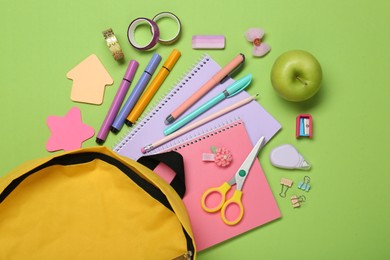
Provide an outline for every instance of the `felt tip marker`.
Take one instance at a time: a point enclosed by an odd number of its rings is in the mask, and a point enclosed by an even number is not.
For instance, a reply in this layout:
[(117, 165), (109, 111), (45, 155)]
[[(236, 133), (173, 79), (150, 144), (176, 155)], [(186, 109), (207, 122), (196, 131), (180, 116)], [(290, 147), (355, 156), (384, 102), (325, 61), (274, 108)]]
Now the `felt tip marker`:
[(130, 126), (135, 123), (144, 110), (158, 90), (169, 74), (180, 57), (181, 53), (175, 49), (171, 53), (162, 67), (158, 73), (154, 78), (151, 83), (138, 101), (135, 106), (126, 119), (126, 124)]
[(131, 94), (116, 117), (114, 122), (111, 127), (111, 131), (114, 133), (118, 133), (122, 128), (127, 116), (128, 116), (139, 98), (147, 85), (161, 60), (161, 56), (158, 54), (154, 54), (145, 69), (139, 80), (135, 86)]
[(128, 67), (121, 83), (116, 94), (108, 112), (96, 138), (96, 143), (101, 144), (105, 142), (111, 126), (120, 108), (129, 88), (139, 64), (134, 60), (130, 60)]

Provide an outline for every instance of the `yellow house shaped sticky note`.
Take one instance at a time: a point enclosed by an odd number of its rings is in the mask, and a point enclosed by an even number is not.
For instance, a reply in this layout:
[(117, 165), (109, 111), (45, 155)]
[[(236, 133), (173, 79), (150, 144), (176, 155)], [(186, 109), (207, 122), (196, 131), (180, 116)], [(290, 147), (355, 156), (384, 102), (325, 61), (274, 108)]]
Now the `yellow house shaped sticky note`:
[(101, 105), (103, 101), (105, 86), (113, 84), (113, 80), (103, 65), (95, 54), (92, 54), (75, 67), (65, 75), (70, 79), (74, 81), (73, 82), (71, 93), (71, 100), (78, 102)]

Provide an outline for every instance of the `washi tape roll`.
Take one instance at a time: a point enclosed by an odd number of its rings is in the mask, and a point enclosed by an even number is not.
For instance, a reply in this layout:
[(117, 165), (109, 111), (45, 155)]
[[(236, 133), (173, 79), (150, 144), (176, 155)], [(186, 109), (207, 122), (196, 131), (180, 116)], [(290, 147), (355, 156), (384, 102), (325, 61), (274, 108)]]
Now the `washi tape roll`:
[(154, 16), (152, 20), (157, 23), (157, 21), (163, 18), (168, 18), (172, 19), (176, 22), (177, 26), (177, 30), (173, 37), (166, 39), (159, 38), (159, 42), (163, 44), (171, 44), (175, 42), (179, 39), (181, 32), (181, 23), (179, 19), (175, 14), (168, 12), (162, 12)]
[(124, 58), (124, 55), (121, 48), (119, 43), (112, 29), (110, 28), (102, 32), (105, 39), (107, 45), (115, 60), (120, 60)]
[[(139, 50), (147, 50), (152, 48), (156, 45), (159, 40), (160, 32), (156, 22), (147, 18), (141, 18), (143, 17), (133, 20), (129, 25), (127, 34), (129, 42), (133, 47)], [(143, 25), (141, 24), (146, 24), (150, 26), (151, 30), (151, 36), (152, 36), (150, 40), (147, 44), (143, 45), (139, 44), (135, 39), (135, 31), (138, 26)]]

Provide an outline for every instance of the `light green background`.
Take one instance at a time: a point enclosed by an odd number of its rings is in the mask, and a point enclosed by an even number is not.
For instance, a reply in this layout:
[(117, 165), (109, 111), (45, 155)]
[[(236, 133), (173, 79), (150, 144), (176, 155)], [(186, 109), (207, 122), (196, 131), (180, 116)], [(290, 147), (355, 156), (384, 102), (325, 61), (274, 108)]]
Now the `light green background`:
[[(223, 34), (226, 38), (226, 50), (206, 51), (222, 66), (240, 52), (247, 56), (247, 63), (240, 76), (253, 72), (254, 80), (249, 90), (252, 94), (261, 93), (260, 102), (284, 127), (261, 152), (260, 160), (283, 216), (278, 220), (202, 252), (197, 256), (201, 259), (389, 259), (390, 211), (389, 207), (390, 191), (389, 163), (390, 131), (389, 117), (390, 5), (386, 0), (356, 1), (328, 0), (324, 1), (302, 0), (291, 1), (269, 0), (216, 1), (204, 0), (190, 1), (168, 0), (143, 1), (117, 0), (61, 1), (1, 0), (0, 13), (1, 35), (0, 46), (1, 140), (0, 175), (4, 175), (13, 168), (27, 160), (49, 155), (44, 146), (50, 135), (46, 120), (49, 115), (63, 116), (73, 106), (80, 107), (84, 122), (98, 130), (114, 96), (129, 59), (138, 59), (141, 68), (145, 67), (153, 52), (141, 53), (134, 50), (126, 40), (127, 25), (137, 17), (152, 17), (160, 11), (170, 11), (182, 18), (183, 32), (180, 41), (172, 46), (159, 45), (155, 50), (165, 59), (174, 47), (182, 51), (182, 57), (156, 96), (162, 95), (204, 51), (191, 50), (191, 36), (197, 34)], [(303, 103), (290, 103), (279, 98), (272, 88), (269, 75), (273, 63), (280, 54), (291, 49), (303, 49), (315, 55), (322, 65), (324, 77), (321, 91), (310, 101)], [(97, 55), (115, 80), (114, 85), (106, 88), (104, 104), (99, 106), (76, 103), (70, 100), (71, 81), (65, 76), (68, 71), (93, 52)], [(272, 167), (268, 158), (271, 149), (283, 143), (292, 143), (314, 165), (309, 172), (283, 170)], [(312, 190), (306, 194), (307, 200), (300, 209), (293, 209), (289, 200), (278, 196), (281, 187), (279, 183), (281, 176), (299, 182), (307, 173), (312, 179)], [(250, 27), (263, 27), (266, 32), (265, 41), (272, 46), (271, 52), (264, 58), (251, 57), (251, 47), (242, 34)], [(113, 27), (126, 55), (125, 65), (114, 61), (105, 45), (101, 31)], [(300, 113), (311, 113), (314, 121), (314, 138), (296, 140), (295, 135), (295, 117)], [(105, 145), (111, 147), (118, 138), (111, 134)], [(303, 194), (295, 187), (288, 191), (288, 195)], [(95, 146), (94, 138), (84, 143), (82, 147)], [(140, 77), (140, 68), (135, 79)]]

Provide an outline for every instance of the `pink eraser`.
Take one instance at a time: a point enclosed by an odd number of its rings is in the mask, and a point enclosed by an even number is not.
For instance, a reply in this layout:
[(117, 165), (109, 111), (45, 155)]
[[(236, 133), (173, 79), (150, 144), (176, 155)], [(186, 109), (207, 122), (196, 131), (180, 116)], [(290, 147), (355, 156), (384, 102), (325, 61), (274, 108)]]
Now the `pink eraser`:
[(194, 35), (192, 38), (192, 48), (195, 49), (224, 49), (225, 47), (225, 37), (222, 35)]

